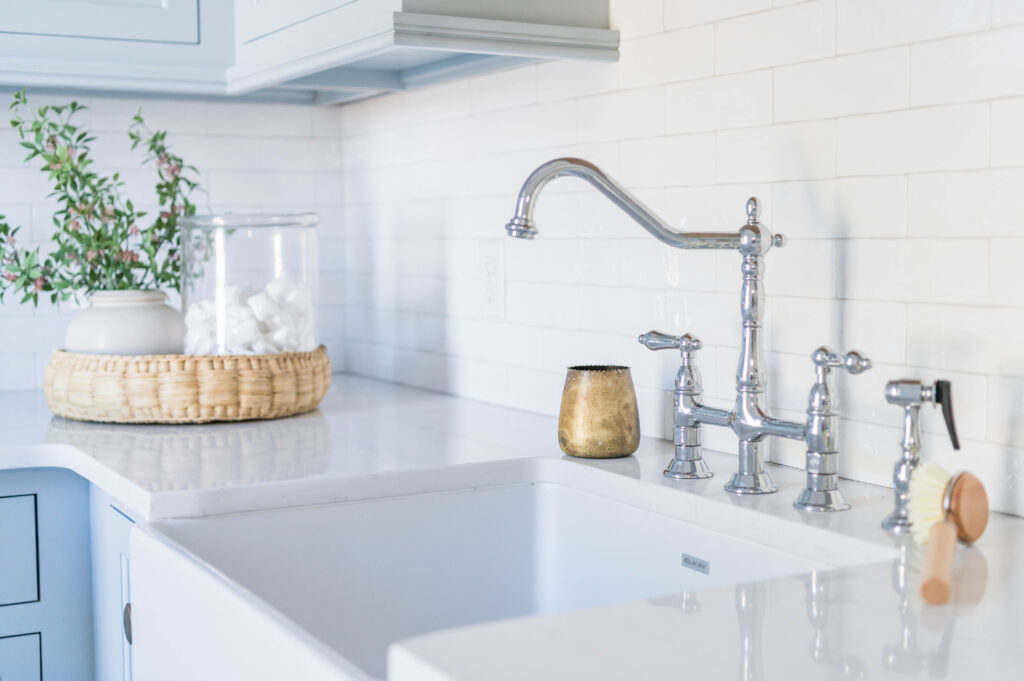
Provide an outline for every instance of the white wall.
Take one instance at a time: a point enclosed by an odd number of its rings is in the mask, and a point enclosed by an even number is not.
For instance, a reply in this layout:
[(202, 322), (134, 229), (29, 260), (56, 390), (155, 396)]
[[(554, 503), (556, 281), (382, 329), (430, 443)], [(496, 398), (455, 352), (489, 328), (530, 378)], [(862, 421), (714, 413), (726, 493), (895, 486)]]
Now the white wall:
[[(343, 318), (340, 280), (343, 262), (341, 234), (340, 196), (328, 172), (340, 168), (340, 141), (337, 134), (338, 110), (296, 106), (101, 98), (77, 98), (90, 108), (74, 119), (97, 135), (92, 145), (97, 170), (109, 174), (119, 170), (127, 183), (126, 193), (138, 206), (155, 202), (153, 166), (142, 167), (143, 149), (132, 153), (126, 133), (132, 117), (140, 107), (150, 128), (169, 130), (168, 141), (179, 154), (202, 171), (200, 180), (208, 194), (193, 194), (198, 211), (318, 211), (321, 216), (320, 242), (322, 283), (321, 290), (320, 337), (330, 346), (340, 347)], [(0, 308), (0, 390), (21, 390), (41, 387), (43, 371), (51, 350), (61, 345), (67, 323), (76, 310), (72, 303), (59, 308), (42, 303), (38, 310), (17, 304), (18, 297), (10, 297)], [(19, 146), (17, 134), (4, 123), (0, 130), (0, 212), (13, 224), (23, 226), (18, 236), (20, 245), (46, 244), (51, 237), (53, 204), (45, 199), (50, 190), (38, 168), (21, 163), (26, 151)], [(33, 108), (45, 103), (66, 104), (73, 96), (38, 96), (28, 92)], [(335, 353), (334, 366), (342, 366), (341, 353)], [(2, 96), (5, 111), (9, 96)]]
[[(356, 372), (550, 414), (557, 412), (565, 365), (595, 361), (632, 365), (646, 434), (666, 436), (670, 422), (666, 404), (678, 359), (671, 352), (652, 353), (635, 344), (636, 335), (651, 328), (697, 334), (707, 343), (699, 358), (709, 403), (731, 402), (738, 340), (738, 255), (684, 252), (661, 246), (586, 185), (566, 178), (549, 186), (537, 210), (541, 235), (532, 243), (509, 240), (503, 232), (521, 182), (536, 165), (555, 156), (574, 154), (597, 162), (680, 228), (733, 230), (742, 222), (745, 198), (760, 196), (766, 222), (790, 238), (788, 247), (768, 253), (770, 402), (779, 416), (801, 420), (812, 373), (808, 355), (819, 344), (860, 349), (877, 363), (866, 375), (839, 378), (845, 401), (843, 473), (887, 485), (898, 450), (900, 413), (881, 396), (885, 380), (898, 377), (951, 378), (964, 450), (952, 453), (938, 411), (924, 409), (925, 457), (981, 473), (997, 507), (1024, 513), (1024, 351), (1024, 278), (1017, 276), (1017, 249), (1024, 247), (1024, 218), (1016, 198), (1024, 181), (1024, 7), (1020, 0), (815, 0), (799, 3), (763, 0), (612, 0), (616, 27), (622, 31), (622, 60), (616, 64), (554, 62), (333, 109), (243, 104), (205, 104), (142, 100), (143, 111), (154, 126), (168, 128), (180, 152), (203, 170), (212, 210), (318, 210), (322, 215), (322, 333), (335, 362)], [(58, 345), (71, 311), (8, 305), (0, 307), (0, 390), (37, 388), (49, 350)], [(0, 210), (45, 240), (50, 218), (40, 173), (24, 167), (12, 132), (0, 129)], [(140, 101), (95, 98), (90, 103), (97, 153), (108, 170), (137, 167), (122, 135)], [(800, 467), (804, 452), (797, 442), (774, 446), (774, 459)], [(735, 438), (721, 429), (708, 428), (705, 442), (731, 451)], [(130, 185), (149, 192), (149, 170), (128, 171)]]
[[(768, 253), (770, 402), (781, 417), (801, 419), (813, 373), (808, 355), (819, 344), (860, 349), (877, 363), (866, 375), (839, 377), (845, 400), (843, 473), (887, 485), (899, 449), (901, 412), (883, 401), (884, 382), (901, 377), (952, 379), (963, 451), (953, 454), (938, 411), (924, 409), (925, 457), (982, 474), (997, 508), (1024, 512), (1024, 350), (1024, 280), (1017, 271), (1024, 230), (1018, 197), (1024, 181), (1024, 4), (1018, 0), (816, 0), (798, 3), (764, 0), (617, 0), (612, 6), (623, 40), (619, 64), (555, 62), (360, 103), (341, 109), (342, 170), (329, 177), (345, 200), (345, 360), (351, 371), (546, 413), (556, 414), (566, 364), (597, 362), (632, 365), (646, 434), (665, 435), (669, 422), (665, 407), (678, 359), (673, 353), (647, 351), (636, 344), (636, 334), (652, 328), (697, 334), (707, 343), (699, 357), (709, 403), (730, 404), (738, 345), (738, 254), (676, 251), (662, 246), (578, 180), (558, 180), (542, 195), (537, 212), (540, 235), (534, 243), (509, 240), (503, 231), (520, 184), (537, 164), (560, 155), (578, 155), (600, 164), (681, 229), (734, 229), (742, 223), (745, 197), (759, 195), (767, 223), (790, 238), (788, 247)], [(775, 460), (801, 467), (804, 451), (798, 442), (774, 446)], [(705, 442), (730, 451), (736, 438), (721, 429), (708, 428)]]

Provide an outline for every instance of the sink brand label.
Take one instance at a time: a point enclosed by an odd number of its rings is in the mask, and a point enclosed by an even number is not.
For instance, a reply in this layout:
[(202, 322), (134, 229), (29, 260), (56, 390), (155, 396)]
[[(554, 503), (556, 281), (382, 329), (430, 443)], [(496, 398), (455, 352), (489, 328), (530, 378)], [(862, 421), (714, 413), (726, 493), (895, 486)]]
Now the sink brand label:
[(685, 553), (683, 553), (681, 562), (682, 566), (707, 575), (710, 575), (710, 565), (708, 561)]

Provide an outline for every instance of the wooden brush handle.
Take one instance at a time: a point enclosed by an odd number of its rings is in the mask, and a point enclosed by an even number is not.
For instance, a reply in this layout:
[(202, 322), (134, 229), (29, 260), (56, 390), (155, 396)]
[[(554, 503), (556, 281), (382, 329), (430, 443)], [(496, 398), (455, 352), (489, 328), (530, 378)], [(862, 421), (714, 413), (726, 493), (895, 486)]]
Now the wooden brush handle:
[(957, 527), (953, 519), (947, 519), (935, 524), (930, 531), (927, 554), (923, 572), (921, 588), (921, 597), (930, 604), (943, 604), (948, 601), (951, 589), (952, 567), (957, 539)]

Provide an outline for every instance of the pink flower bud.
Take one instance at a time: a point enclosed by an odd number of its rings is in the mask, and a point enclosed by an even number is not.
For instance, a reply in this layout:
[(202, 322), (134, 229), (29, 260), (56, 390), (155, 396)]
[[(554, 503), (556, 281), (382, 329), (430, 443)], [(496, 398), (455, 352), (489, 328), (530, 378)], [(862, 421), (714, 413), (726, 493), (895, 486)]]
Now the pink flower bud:
[(13, 282), (17, 279), (17, 275), (13, 272), (7, 271), (8, 272), (4, 272), (3, 277), (9, 281)]
[(139, 230), (138, 225), (134, 223), (129, 226), (129, 234), (133, 236), (137, 236), (139, 234)]
[(88, 250), (85, 255), (86, 261), (91, 263), (93, 261), (98, 257), (98, 252), (95, 250)]
[(69, 228), (73, 231), (79, 231), (80, 227), (80, 222), (77, 220), (72, 220), (69, 224)]
[(46, 282), (45, 278), (40, 277), (33, 280), (33, 285), (34, 291), (38, 292), (42, 291), (47, 282)]

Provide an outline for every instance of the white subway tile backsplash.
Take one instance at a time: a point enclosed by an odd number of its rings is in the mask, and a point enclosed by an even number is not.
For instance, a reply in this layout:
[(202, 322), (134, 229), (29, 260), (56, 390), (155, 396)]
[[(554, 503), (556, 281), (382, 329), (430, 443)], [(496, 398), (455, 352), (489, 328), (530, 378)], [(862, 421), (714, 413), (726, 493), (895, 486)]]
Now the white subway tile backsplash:
[(578, 137), (580, 142), (592, 142), (647, 137), (664, 134), (665, 122), (664, 89), (658, 87), (635, 90), (629, 90), (579, 99), (577, 113)]
[(1024, 169), (974, 171), (958, 173), (930, 173), (911, 177), (909, 187), (909, 233), (913, 236), (947, 236), (954, 237), (1017, 236), (1022, 234), (1020, 212), (1016, 204), (1024, 181)]
[(818, 239), (881, 237), (905, 236), (906, 232), (907, 210), (907, 184), (905, 176), (844, 178), (809, 182), (790, 182), (774, 184), (771, 195), (774, 213), (773, 228), (791, 238)]
[(817, 346), (826, 345), (837, 351), (858, 350), (875, 362), (897, 364), (905, 362), (905, 347), (906, 309), (903, 303), (827, 299), (793, 298), (772, 295), (769, 291), (771, 348), (777, 352), (809, 355)]
[[(665, 206), (661, 214), (677, 229), (683, 231), (734, 231), (746, 221), (745, 208), (747, 200), (751, 197), (757, 197), (761, 201), (761, 221), (774, 226), (774, 203), (771, 199), (772, 186), (764, 183), (744, 183), (693, 187), (671, 187), (665, 191)], [(712, 260), (699, 254), (691, 254), (690, 259)]]
[(836, 167), (836, 126), (834, 120), (718, 132), (718, 149), (717, 181), (722, 183), (745, 182), (765, 182), (804, 179), (815, 179), (834, 176)]
[(772, 117), (772, 104), (771, 100), (772, 74), (766, 70), (681, 83), (666, 88), (666, 132), (670, 134), (717, 130), (765, 125), (770, 124)]
[(838, 171), (840, 175), (868, 175), (975, 168), (988, 166), (989, 108), (987, 104), (964, 105), (918, 109), (889, 113), (843, 118), (838, 121)]
[(907, 105), (910, 94), (909, 53), (906, 47), (854, 55), (842, 56), (801, 64), (776, 68), (774, 72), (774, 118), (776, 122), (826, 118), (899, 109)]
[[(670, 291), (667, 297), (667, 319), (665, 332), (676, 334), (689, 333), (701, 339), (706, 346), (738, 346), (741, 320), (739, 303), (734, 295), (718, 293), (685, 291), (680, 292)], [(649, 328), (657, 328), (656, 324)]]
[(37, 388), (36, 364), (34, 356), (28, 352), (2, 352), (0, 356), (0, 390), (8, 391), (27, 390)]
[(554, 60), (540, 64), (536, 67), (538, 101), (547, 101), (576, 98), (613, 91), (617, 88), (619, 63), (570, 60)]
[(1024, 306), (1024, 279), (1021, 275), (1020, 253), (1024, 251), (1024, 238), (1009, 238), (1005, 239), (993, 239), (989, 242), (990, 248), (989, 276), (990, 280), (990, 302), (995, 305)]
[(988, 386), (987, 439), (992, 442), (1020, 447), (1024, 447), (1024, 424), (1021, 420), (1021, 415), (1024, 411), (1024, 379), (998, 376), (989, 379)]
[(771, 0), (717, 0), (713, 2), (706, 2), (702, 0), (665, 0), (664, 7), (665, 28), (670, 29), (712, 22), (722, 19), (751, 13), (771, 8)]
[(574, 329), (579, 326), (582, 291), (574, 286), (510, 281), (506, 284), (507, 318), (509, 322), (528, 325), (567, 329)]
[(958, 0), (838, 0), (837, 13), (837, 39), (839, 53), (856, 52), (893, 45), (904, 44), (985, 29), (989, 26), (991, 6), (989, 2), (978, 2)]
[(765, 259), (765, 277), (771, 277), (769, 293), (773, 294), (819, 298), (834, 298), (836, 290), (836, 244), (828, 240), (797, 240), (793, 239), (782, 249), (773, 249)]
[(838, 242), (838, 293), (841, 298), (884, 301), (896, 299), (906, 301), (960, 304), (973, 304), (986, 300), (989, 290), (985, 277), (969, 276), (970, 272), (984, 271), (988, 265), (988, 247), (984, 241), (959, 239), (930, 239), (914, 239), (844, 240)]
[(993, 7), (993, 24), (997, 26), (1024, 23), (1024, 5), (1018, 0), (994, 0)]
[(1020, 125), (1024, 117), (1024, 98), (1006, 100), (992, 102), (991, 121), (991, 161), (993, 166), (1024, 166), (1024, 125)]
[(652, 187), (709, 183), (715, 172), (715, 135), (711, 133), (624, 141), (620, 145), (620, 181), (629, 187)]
[(51, 190), (45, 175), (33, 166), (23, 165), (19, 167), (0, 167), (0, 205), (4, 205), (36, 200), (41, 201), (45, 200)]
[(999, 376), (1024, 377), (1024, 356), (1020, 352), (1020, 339), (1024, 337), (1024, 315), (1019, 308), (982, 307), (943, 305), (920, 305), (910, 304), (908, 308), (907, 340), (908, 364), (940, 370), (950, 370)]
[(657, 34), (625, 42), (620, 46), (619, 86), (623, 88), (643, 87), (709, 76), (714, 72), (715, 32), (711, 25)]
[[(205, 174), (205, 185), (208, 189), (212, 200), (217, 202), (258, 206), (271, 204), (309, 206), (316, 204), (314, 178), (312, 174), (293, 172), (242, 172), (212, 171)], [(144, 181), (148, 183), (151, 179), (147, 176)]]
[(835, 53), (835, 0), (814, 0), (802, 4), (722, 21), (716, 24), (716, 73), (725, 73), (750, 70), (776, 65), (794, 63), (831, 56)]
[(911, 104), (916, 106), (941, 103), (967, 101), (1024, 94), (1024, 27), (1015, 27), (915, 45), (911, 50)]
[(610, 0), (609, 14), (611, 27), (619, 31), (622, 39), (628, 39), (644, 35), (648, 35), (662, 31), (664, 26), (663, 17), (662, 0)]
[(633, 336), (650, 328), (664, 325), (666, 310), (665, 292), (641, 288), (613, 287), (605, 286), (586, 286), (579, 288), (577, 325), (586, 320), (587, 327), (599, 332), (622, 335), (626, 337)]

